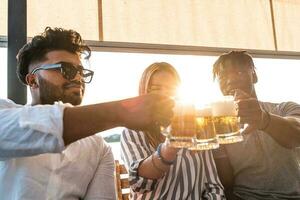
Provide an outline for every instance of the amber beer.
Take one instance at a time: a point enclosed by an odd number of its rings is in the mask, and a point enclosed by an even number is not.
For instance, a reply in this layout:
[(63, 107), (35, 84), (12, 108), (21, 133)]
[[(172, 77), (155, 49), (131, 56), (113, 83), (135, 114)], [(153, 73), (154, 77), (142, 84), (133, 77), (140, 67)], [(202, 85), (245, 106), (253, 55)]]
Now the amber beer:
[(196, 140), (194, 146), (189, 149), (193, 150), (202, 150), (215, 149), (219, 147), (219, 143), (218, 142), (214, 124), (211, 107), (204, 107), (206, 108), (197, 109), (196, 114)]
[(239, 142), (243, 140), (243, 137), (241, 133), (241, 126), (239, 122), (239, 118), (237, 116), (237, 110), (236, 112), (233, 96), (225, 96), (222, 100), (212, 103), (212, 112), (215, 128), (218, 138), (219, 143), (222, 144), (226, 144)]
[(167, 142), (168, 142), (170, 146), (178, 148), (186, 148), (190, 147), (194, 144), (194, 140), (196, 136), (196, 114), (195, 109), (193, 105), (186, 105), (178, 103), (176, 104), (174, 111), (174, 116), (172, 120), (171, 119), (171, 124), (168, 128), (169, 131), (166, 136), (167, 138)]

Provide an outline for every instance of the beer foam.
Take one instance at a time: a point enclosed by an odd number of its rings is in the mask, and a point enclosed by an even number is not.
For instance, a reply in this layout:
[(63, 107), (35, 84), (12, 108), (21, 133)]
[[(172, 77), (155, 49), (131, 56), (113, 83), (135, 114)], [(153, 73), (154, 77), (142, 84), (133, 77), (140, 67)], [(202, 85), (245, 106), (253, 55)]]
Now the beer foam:
[(181, 103), (176, 103), (174, 108), (173, 110), (175, 115), (195, 115), (195, 106), (191, 104), (184, 104), (180, 102)]
[(206, 108), (197, 109), (196, 113), (197, 112), (196, 116), (197, 114), (197, 117), (203, 117), (212, 116), (212, 109), (210, 107), (206, 107)]
[(237, 113), (233, 99), (229, 100), (222, 100), (212, 103), (212, 115), (215, 116), (236, 116), (237, 114)]

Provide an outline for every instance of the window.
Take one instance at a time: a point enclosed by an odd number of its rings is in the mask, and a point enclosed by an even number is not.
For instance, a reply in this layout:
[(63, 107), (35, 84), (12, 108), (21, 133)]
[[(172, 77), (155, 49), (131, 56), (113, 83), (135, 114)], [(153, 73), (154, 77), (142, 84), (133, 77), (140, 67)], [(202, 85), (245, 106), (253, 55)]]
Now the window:
[(253, 60), (256, 66), (256, 70), (258, 77), (258, 82), (256, 85), (256, 89), (258, 98), (264, 101), (280, 102), (285, 101), (292, 101), (300, 103), (300, 96), (299, 89), (300, 81), (299, 77), (300, 71), (300, 60), (275, 59), (266, 59), (258, 58)]

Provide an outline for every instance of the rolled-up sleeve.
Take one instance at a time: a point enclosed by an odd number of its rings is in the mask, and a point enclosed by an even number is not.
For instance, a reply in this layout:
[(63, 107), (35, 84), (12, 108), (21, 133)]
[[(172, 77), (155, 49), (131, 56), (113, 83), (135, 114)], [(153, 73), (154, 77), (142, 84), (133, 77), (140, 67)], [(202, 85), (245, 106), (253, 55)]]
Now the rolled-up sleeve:
[(129, 181), (131, 188), (134, 192), (138, 192), (143, 193), (148, 191), (152, 191), (157, 183), (157, 180), (149, 179), (139, 176), (138, 169), (141, 163), (155, 151), (149, 144), (145, 142), (145, 138), (143, 132), (137, 132), (129, 129), (125, 129), (121, 136), (121, 154), (123, 159), (125, 163), (128, 168), (129, 174)]
[(68, 104), (56, 103), (52, 105), (23, 106), (15, 104), (13, 102), (5, 100), (0, 100), (0, 160), (4, 160), (17, 157), (27, 156), (31, 156), (43, 153), (57, 153), (64, 150), (63, 133), (63, 116), (64, 108), (71, 105)]

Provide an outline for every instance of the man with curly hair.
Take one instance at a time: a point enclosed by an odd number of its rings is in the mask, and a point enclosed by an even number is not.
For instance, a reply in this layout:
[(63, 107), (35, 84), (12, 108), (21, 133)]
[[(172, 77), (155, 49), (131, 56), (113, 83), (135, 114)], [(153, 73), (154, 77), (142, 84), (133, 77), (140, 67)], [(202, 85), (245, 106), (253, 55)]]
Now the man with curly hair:
[(47, 27), (44, 33), (36, 36), (20, 50), (17, 57), (18, 65), (17, 73), (20, 80), (30, 88), (32, 99), (31, 105), (21, 106), (8, 101), (0, 100), (1, 135), (0, 140), (1, 151), (0, 174), (0, 199), (115, 199), (114, 178), (114, 161), (111, 149), (102, 138), (94, 134), (103, 130), (118, 126), (127, 126), (139, 129), (147, 128), (158, 121), (167, 121), (171, 114), (171, 106), (165, 106), (169, 108), (161, 111), (159, 115), (153, 115), (153, 110), (157, 110), (160, 105), (173, 104), (164, 97), (151, 95), (106, 103), (83, 106), (77, 106), (81, 103), (85, 89), (85, 84), (91, 82), (94, 72), (82, 66), (81, 58), (88, 59), (91, 52), (89, 47), (85, 45), (80, 36), (76, 31), (59, 28), (52, 29)]
[[(12, 158), (35, 155), (43, 153), (57, 153), (62, 151), (66, 145), (101, 131), (119, 126), (123, 126), (134, 129), (143, 130), (156, 126), (158, 122), (167, 122), (172, 114), (171, 109), (174, 103), (165, 97), (154, 95), (147, 95), (111, 102), (102, 103), (91, 105), (71, 107), (69, 103), (76, 105), (80, 104), (84, 91), (84, 81), (75, 81), (74, 74), (78, 75), (84, 72), (83, 77), (88, 80), (92, 78), (92, 73), (87, 70), (72, 70), (74, 68), (68, 64), (60, 62), (60, 58), (57, 58), (57, 51), (60, 50), (58, 54), (64, 53), (64, 57), (72, 58), (76, 67), (79, 63), (79, 56), (83, 56), (87, 60), (90, 56), (90, 50), (88, 46), (84, 44), (79, 34), (74, 31), (68, 31), (60, 29), (53, 29), (47, 28), (44, 33), (35, 37), (20, 50), (18, 57), (18, 70), (17, 74), (22, 82), (30, 87), (33, 99), (32, 106), (26, 106), (18, 105), (9, 100), (0, 99), (0, 160), (4, 160)], [(49, 68), (44, 69), (46, 64), (57, 64)], [(51, 82), (47, 81), (49, 77), (54, 78)], [(62, 79), (63, 83), (58, 82), (56, 79)], [(53, 55), (50, 59), (48, 54)]]

